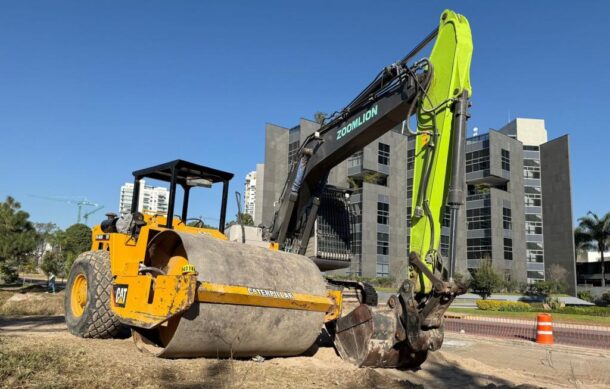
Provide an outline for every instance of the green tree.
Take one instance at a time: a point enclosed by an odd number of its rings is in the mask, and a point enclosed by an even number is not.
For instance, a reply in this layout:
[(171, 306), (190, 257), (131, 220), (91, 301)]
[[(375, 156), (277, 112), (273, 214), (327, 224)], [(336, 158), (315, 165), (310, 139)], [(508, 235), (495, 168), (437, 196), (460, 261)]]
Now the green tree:
[(49, 251), (49, 245), (52, 250), (54, 248), (55, 238), (56, 234), (61, 231), (57, 225), (53, 223), (34, 223), (37, 235), (37, 244), (35, 249), (34, 254), (36, 261), (36, 265), (38, 266), (42, 265), (43, 258), (45, 253)]
[(483, 259), (481, 262), (480, 267), (474, 271), (471, 278), (470, 287), (474, 292), (480, 295), (483, 299), (487, 299), (490, 295), (503, 285), (503, 279), (493, 268), (491, 260)]
[(574, 229), (575, 257), (585, 256), (588, 251), (596, 250), (596, 246), (592, 243), (590, 235), (588, 233), (584, 232), (582, 227), (579, 226)]
[(239, 225), (239, 221), (240, 217), (241, 216), (244, 226), (254, 226), (254, 222), (251, 215), (250, 214), (242, 213), (240, 215), (239, 211), (235, 216), (235, 219), (231, 220), (224, 225), (226, 229), (232, 226), (233, 225)]
[(48, 276), (52, 273), (60, 277), (64, 277), (70, 269), (66, 269), (66, 259), (60, 252), (56, 251), (49, 251), (44, 254), (42, 263), (41, 268), (46, 275)]
[(187, 221), (187, 226), (193, 227), (200, 228), (217, 229), (217, 227), (210, 225), (204, 222), (202, 218), (201, 217), (196, 220), (192, 220), (188, 222)]
[(241, 214), (242, 222), (245, 226), (254, 226), (254, 222), (252, 217), (250, 214), (246, 213), (243, 213)]
[(580, 231), (583, 235), (580, 239), (587, 241), (592, 245), (596, 246), (597, 250), (600, 254), (601, 264), (602, 287), (606, 287), (605, 276), (605, 263), (604, 252), (608, 250), (610, 238), (610, 212), (607, 213), (601, 218), (596, 214), (590, 211), (586, 215), (578, 219)]
[(321, 124), (319, 125), (323, 125), (327, 117), (327, 114), (319, 111), (314, 113), (314, 120), (315, 122)]
[(92, 241), (91, 238), (91, 229), (84, 224), (74, 224), (66, 229), (65, 233), (56, 235), (56, 240), (59, 241), (59, 247), (63, 246), (60, 251), (63, 255), (65, 259), (65, 265), (67, 272), (68, 272), (77, 256), (86, 251), (90, 250)]
[(25, 263), (36, 247), (37, 241), (37, 235), (33, 225), (29, 220), (29, 214), (21, 209), (21, 204), (9, 195), (4, 202), (0, 203), (0, 274), (5, 282), (12, 282), (16, 281), (17, 268), (20, 264)]

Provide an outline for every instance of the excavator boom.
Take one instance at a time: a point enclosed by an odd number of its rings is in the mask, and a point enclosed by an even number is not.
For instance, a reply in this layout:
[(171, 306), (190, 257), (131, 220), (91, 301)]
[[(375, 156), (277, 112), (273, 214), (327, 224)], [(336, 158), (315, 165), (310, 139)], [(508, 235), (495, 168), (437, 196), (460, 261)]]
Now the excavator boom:
[[(452, 276), (455, 260), (455, 233), (458, 207), (463, 204), (465, 131), (471, 90), (469, 72), (472, 50), (472, 41), (469, 22), (461, 15), (447, 9), (442, 13), (439, 26), (402, 60), (387, 67), (345, 108), (331, 117), (329, 122), (305, 140), (299, 151), (299, 160), (292, 166), (270, 233), (271, 240), (282, 250), (304, 254), (312, 234), (312, 227), (320, 209), (320, 198), (325, 188), (329, 170), (385, 133), (402, 124), (402, 130), (416, 138), (410, 239), (409, 274), (397, 294), (391, 297), (386, 307), (373, 307), (364, 303), (328, 326), (335, 337), (335, 344), (342, 357), (360, 366), (408, 366), (425, 357), (428, 351), (439, 349), (443, 339), (443, 314), (457, 295), (464, 292), (464, 287), (453, 282)], [(440, 237), (440, 221), (447, 203), (451, 209), (452, 234), (448, 262), (439, 253)], [(435, 38), (430, 57), (413, 62), (413, 58)], [(409, 123), (414, 114), (418, 128), (412, 130)], [(325, 270), (333, 269), (324, 260)], [(345, 267), (345, 263), (337, 263), (335, 268)]]

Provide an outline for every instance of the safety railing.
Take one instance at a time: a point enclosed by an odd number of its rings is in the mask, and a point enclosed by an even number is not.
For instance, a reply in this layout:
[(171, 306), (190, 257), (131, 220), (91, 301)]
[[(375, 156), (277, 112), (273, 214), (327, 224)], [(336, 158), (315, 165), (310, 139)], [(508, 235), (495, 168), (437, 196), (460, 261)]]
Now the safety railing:
[[(537, 325), (536, 320), (503, 318), (450, 314), (445, 317), (445, 331), (502, 338), (518, 339), (535, 341)], [(610, 349), (610, 326), (575, 324), (569, 323), (553, 322), (552, 328), (555, 344), (561, 344), (606, 349)]]

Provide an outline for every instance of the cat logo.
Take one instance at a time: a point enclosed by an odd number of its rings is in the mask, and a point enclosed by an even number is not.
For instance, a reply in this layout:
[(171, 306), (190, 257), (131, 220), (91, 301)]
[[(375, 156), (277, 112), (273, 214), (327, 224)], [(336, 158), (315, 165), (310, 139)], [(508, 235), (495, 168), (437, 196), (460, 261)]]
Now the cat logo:
[(125, 307), (127, 297), (128, 285), (120, 284), (113, 286), (113, 299), (116, 306), (121, 307)]

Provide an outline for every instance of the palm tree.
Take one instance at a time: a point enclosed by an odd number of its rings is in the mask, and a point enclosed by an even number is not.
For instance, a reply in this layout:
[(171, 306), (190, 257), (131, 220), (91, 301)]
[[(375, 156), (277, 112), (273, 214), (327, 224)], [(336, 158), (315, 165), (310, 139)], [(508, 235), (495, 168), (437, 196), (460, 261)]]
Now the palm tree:
[[(579, 229), (578, 233), (582, 234), (579, 238), (581, 243), (581, 247), (586, 247), (584, 241), (588, 240), (589, 244), (594, 246), (596, 245), (601, 257), (601, 265), (602, 287), (606, 287), (605, 278), (605, 267), (604, 252), (608, 251), (610, 240), (610, 212), (607, 213), (600, 219), (597, 214), (589, 211), (586, 216), (579, 218)], [(575, 233), (575, 242), (576, 240), (576, 231)]]
[(590, 236), (588, 233), (584, 232), (582, 227), (578, 226), (574, 230), (575, 257), (579, 258), (578, 257), (582, 255), (585, 256), (588, 251), (596, 250), (596, 245), (593, 244)]

